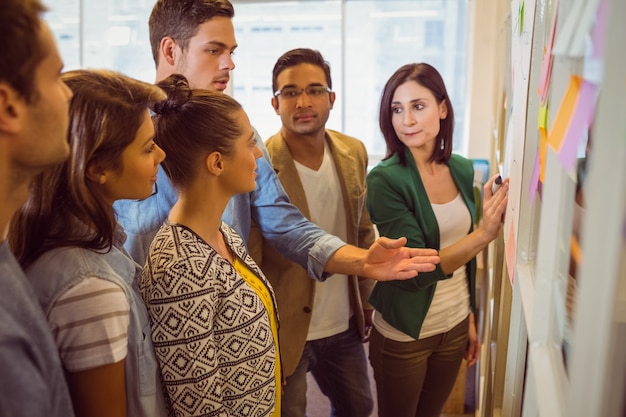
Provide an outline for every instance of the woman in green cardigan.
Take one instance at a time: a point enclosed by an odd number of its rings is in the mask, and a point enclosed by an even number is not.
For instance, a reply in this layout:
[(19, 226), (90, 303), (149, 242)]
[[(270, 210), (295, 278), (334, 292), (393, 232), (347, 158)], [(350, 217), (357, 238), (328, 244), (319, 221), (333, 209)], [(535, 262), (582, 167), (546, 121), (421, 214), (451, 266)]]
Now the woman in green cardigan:
[(473, 165), (468, 159), (452, 154), (454, 114), (443, 80), (435, 68), (425, 63), (406, 65), (397, 70), (385, 85), (380, 105), (379, 123), (387, 146), (386, 158), (367, 176), (368, 193), (367, 208), (381, 235), (392, 238), (407, 236), (409, 247), (438, 249), (441, 261), (434, 272), (422, 273), (410, 280), (377, 283), (369, 299), (375, 310), (370, 346), (370, 358), (377, 387), (379, 417), (438, 417), (453, 386), (463, 358), (472, 366), (477, 360), (480, 347), (474, 322), (476, 254), (485, 248), (499, 233), (507, 202), (508, 178), (494, 195), (491, 190), (492, 178), (486, 183), (482, 224), (474, 230), (475, 206), (473, 188)]

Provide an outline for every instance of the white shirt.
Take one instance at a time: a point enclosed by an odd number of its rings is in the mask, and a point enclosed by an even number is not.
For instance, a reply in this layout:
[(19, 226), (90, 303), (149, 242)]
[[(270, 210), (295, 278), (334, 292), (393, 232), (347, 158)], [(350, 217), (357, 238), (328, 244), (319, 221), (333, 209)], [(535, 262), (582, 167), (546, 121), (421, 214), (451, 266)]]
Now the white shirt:
[[(345, 241), (347, 240), (347, 231), (345, 209), (342, 191), (335, 165), (327, 145), (325, 144), (323, 161), (320, 168), (316, 171), (294, 161), (305, 193), (312, 222), (320, 226), (323, 230), (340, 238)], [(315, 282), (315, 292), (312, 315), (306, 340), (315, 340), (336, 335), (348, 329), (350, 316), (349, 286), (347, 274), (333, 274), (325, 282)]]

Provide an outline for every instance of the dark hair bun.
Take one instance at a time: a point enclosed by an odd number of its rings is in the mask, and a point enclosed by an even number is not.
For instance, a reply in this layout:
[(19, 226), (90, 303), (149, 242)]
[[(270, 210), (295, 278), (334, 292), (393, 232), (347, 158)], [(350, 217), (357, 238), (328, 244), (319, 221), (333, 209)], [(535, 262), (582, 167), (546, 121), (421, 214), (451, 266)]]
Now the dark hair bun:
[(192, 90), (189, 85), (188, 81), (182, 74), (173, 74), (156, 84), (167, 94), (167, 99), (154, 103), (152, 110), (159, 115), (163, 115), (178, 108), (186, 103), (192, 97)]

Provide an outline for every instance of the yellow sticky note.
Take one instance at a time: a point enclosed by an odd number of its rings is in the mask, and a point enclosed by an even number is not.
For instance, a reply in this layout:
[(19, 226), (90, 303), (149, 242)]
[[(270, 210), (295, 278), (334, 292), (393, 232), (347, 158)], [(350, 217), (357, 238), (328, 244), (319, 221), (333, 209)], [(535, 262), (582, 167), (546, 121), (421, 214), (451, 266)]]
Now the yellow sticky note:
[(570, 78), (570, 82), (561, 102), (552, 126), (548, 132), (548, 141), (551, 147), (556, 151), (558, 151), (565, 136), (568, 128), (571, 122), (573, 113), (574, 113), (582, 82), (582, 78), (577, 75), (572, 75)]
[(543, 129), (547, 129), (548, 121), (548, 104), (546, 103), (539, 108), (538, 121), (538, 128)]
[(580, 245), (578, 240), (576, 236), (572, 235), (571, 240), (570, 248), (571, 252), (571, 256), (579, 266), (581, 266), (580, 265), (582, 261), (582, 253)]

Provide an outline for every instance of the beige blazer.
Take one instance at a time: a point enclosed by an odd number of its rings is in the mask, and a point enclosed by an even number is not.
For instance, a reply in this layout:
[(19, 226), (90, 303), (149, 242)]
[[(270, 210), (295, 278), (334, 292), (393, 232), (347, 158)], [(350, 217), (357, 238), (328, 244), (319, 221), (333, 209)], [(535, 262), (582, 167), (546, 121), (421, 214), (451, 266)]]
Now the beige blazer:
[[(314, 299), (315, 281), (309, 277), (304, 269), (281, 255), (270, 245), (263, 240), (258, 229), (253, 227), (248, 243), (251, 254), (271, 283), (275, 292), (280, 320), (279, 341), (284, 377), (289, 376), (295, 371), (303, 351), (310, 322)], [(347, 243), (367, 249), (375, 241), (375, 233), (368, 213), (365, 207), (367, 166), (368, 158), (365, 146), (361, 141), (332, 130), (326, 130), (326, 138), (339, 176), (345, 207), (347, 230)], [(310, 220), (310, 215), (304, 191), (292, 157), (280, 132), (267, 140), (266, 144), (275, 170), (285, 190), (292, 202)], [(350, 303), (362, 337), (364, 333), (364, 323), (363, 310), (372, 308), (367, 301), (375, 281), (362, 277), (350, 276)]]

